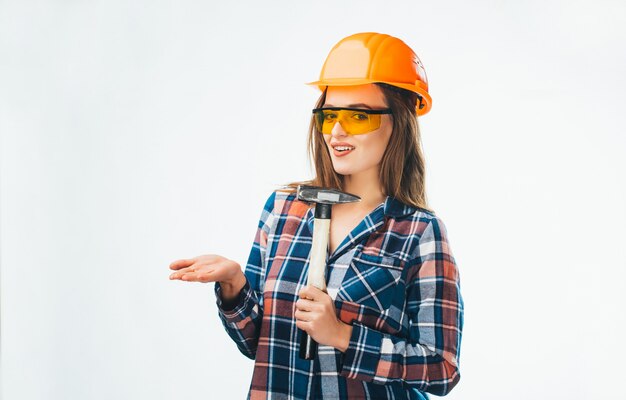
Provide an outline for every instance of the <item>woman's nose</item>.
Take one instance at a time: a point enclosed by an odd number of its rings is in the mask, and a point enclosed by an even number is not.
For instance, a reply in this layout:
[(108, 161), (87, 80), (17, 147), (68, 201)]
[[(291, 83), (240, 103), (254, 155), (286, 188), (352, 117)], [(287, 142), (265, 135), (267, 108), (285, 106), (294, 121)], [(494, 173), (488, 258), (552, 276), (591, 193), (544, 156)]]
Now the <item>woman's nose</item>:
[(339, 120), (337, 120), (334, 125), (331, 131), (331, 135), (337, 137), (347, 136), (347, 134), (343, 128)]

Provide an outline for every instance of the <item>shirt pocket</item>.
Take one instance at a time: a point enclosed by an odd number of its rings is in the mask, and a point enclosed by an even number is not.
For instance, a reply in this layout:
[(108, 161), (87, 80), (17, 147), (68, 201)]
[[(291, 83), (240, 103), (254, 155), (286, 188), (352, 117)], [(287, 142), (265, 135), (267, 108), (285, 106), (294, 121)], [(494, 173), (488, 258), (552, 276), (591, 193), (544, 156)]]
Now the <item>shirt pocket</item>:
[(383, 312), (391, 306), (397, 287), (402, 275), (403, 265), (403, 261), (397, 258), (373, 255), (361, 253), (354, 256), (346, 273), (339, 290), (337, 296), (346, 301), (352, 302), (364, 306)]

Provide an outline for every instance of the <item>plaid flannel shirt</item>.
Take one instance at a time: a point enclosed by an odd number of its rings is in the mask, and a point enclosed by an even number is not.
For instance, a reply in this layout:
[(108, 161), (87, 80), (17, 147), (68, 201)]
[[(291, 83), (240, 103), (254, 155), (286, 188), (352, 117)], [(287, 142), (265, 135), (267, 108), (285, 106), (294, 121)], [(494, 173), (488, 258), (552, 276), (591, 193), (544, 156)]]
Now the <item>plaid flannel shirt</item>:
[(460, 380), (459, 362), (463, 319), (463, 301), (460, 291), (460, 277), (442, 220), (429, 211), (408, 206), (390, 196), (362, 220), (327, 259), (327, 292), (333, 298), (338, 319), (353, 326), (348, 348), (343, 353), (331, 346), (319, 345), (315, 360), (300, 360), (298, 353), (301, 332), (295, 325), (295, 306), (300, 289), (306, 285), (314, 219), (314, 206), (296, 199), (296, 194), (274, 191), (266, 201), (244, 273), (248, 281), (231, 305), (223, 302), (219, 281), (214, 285), (219, 317), (227, 333), (245, 356), (255, 361), (248, 399), (428, 399), (426, 392), (445, 396)]

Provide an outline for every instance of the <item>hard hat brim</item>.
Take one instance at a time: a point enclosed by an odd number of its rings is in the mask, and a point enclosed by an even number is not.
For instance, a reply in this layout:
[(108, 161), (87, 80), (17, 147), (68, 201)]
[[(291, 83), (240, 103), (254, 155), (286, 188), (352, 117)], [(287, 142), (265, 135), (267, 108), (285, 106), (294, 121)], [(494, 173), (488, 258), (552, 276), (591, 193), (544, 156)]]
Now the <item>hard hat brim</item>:
[(432, 104), (432, 100), (423, 82), (418, 81), (414, 84), (392, 82), (362, 78), (335, 78), (333, 79), (319, 80), (317, 81), (305, 83), (306, 85), (313, 86), (317, 86), (320, 91), (323, 91), (326, 86), (351, 86), (376, 83), (384, 83), (414, 92), (422, 96), (422, 102), (425, 105), (420, 109), (418, 104), (416, 107), (416, 111), (418, 115), (423, 115), (430, 111)]

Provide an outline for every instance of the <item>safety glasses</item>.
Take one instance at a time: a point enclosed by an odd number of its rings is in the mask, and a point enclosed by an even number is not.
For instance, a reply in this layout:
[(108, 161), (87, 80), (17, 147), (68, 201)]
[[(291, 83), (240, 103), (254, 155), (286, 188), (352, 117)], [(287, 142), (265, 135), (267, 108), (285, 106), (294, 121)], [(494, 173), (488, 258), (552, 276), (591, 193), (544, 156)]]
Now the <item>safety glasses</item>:
[(326, 108), (317, 108), (312, 110), (317, 129), (324, 134), (331, 134), (332, 130), (337, 122), (339, 122), (344, 131), (348, 134), (353, 135), (369, 133), (379, 128), (381, 123), (381, 114), (392, 114), (391, 109), (382, 109), (378, 110), (340, 107), (328, 107)]

